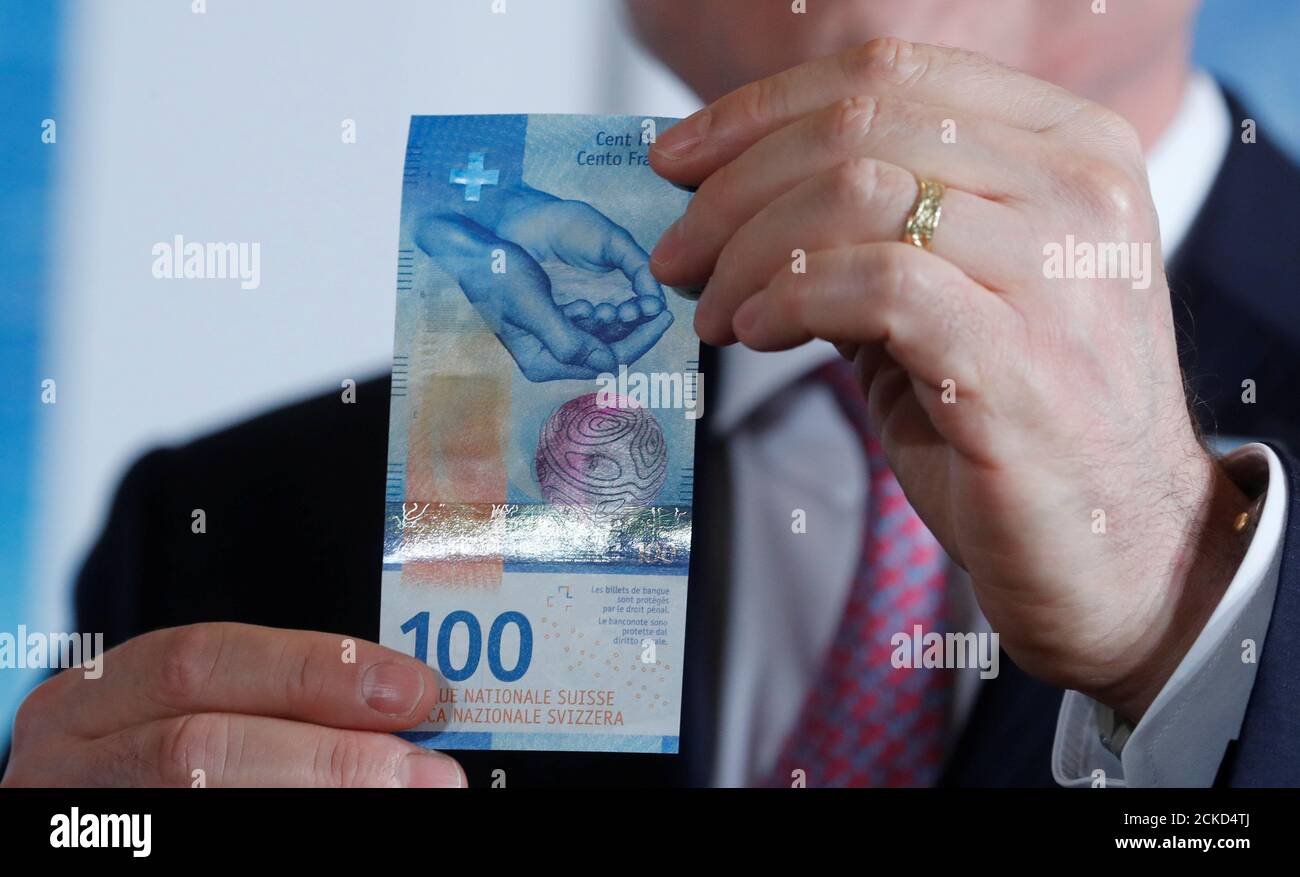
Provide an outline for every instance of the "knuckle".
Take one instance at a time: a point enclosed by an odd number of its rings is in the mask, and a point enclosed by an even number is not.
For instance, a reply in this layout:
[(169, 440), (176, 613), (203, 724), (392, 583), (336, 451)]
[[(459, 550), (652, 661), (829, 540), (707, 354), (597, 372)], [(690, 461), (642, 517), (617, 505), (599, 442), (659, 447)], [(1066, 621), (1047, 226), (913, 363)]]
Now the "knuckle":
[(194, 702), (211, 680), (220, 655), (224, 634), (219, 624), (197, 624), (172, 629), (161, 634), (161, 657), (158, 665), (160, 677), (159, 694), (166, 703), (176, 705)]
[(231, 732), (231, 719), (226, 715), (201, 713), (184, 715), (168, 721), (159, 739), (160, 752), (157, 759), (159, 778), (164, 785), (182, 784), (189, 785), (194, 769), (203, 769), (211, 781), (224, 776), (230, 752)]
[(906, 172), (871, 158), (859, 157), (843, 163), (838, 169), (831, 183), (837, 193), (850, 202), (850, 206), (860, 209), (873, 208), (905, 201), (909, 204), (914, 196), (915, 181)]
[(308, 707), (320, 701), (326, 690), (329, 680), (329, 675), (325, 665), (326, 656), (320, 655), (315, 646), (291, 651), (286, 656), (285, 665), (281, 669), (281, 678), (285, 686), (284, 693), (285, 702), (293, 708)]
[(840, 153), (860, 147), (872, 132), (878, 112), (879, 100), (871, 95), (862, 95), (844, 99), (835, 104), (825, 118), (825, 123), (821, 132), (821, 139), (825, 148), (832, 153)]
[(748, 127), (763, 127), (781, 114), (783, 103), (779, 87), (773, 78), (765, 78), (751, 83), (740, 90), (737, 95), (737, 108), (743, 123)]
[(1067, 162), (1062, 172), (1066, 187), (1096, 215), (1109, 221), (1130, 222), (1142, 214), (1144, 194), (1134, 175), (1117, 164), (1104, 159), (1091, 157), (1076, 157)]
[(905, 85), (924, 76), (928, 68), (928, 60), (908, 41), (892, 37), (883, 37), (874, 39), (846, 53), (845, 58), (847, 66), (846, 72), (852, 81), (862, 83), (879, 81), (892, 85)]
[(1103, 211), (1102, 215), (1124, 229), (1132, 228), (1141, 214), (1143, 194), (1131, 176), (1117, 167), (1111, 166), (1098, 176), (1093, 184), (1092, 194), (1097, 206)]
[(379, 754), (367, 742), (369, 738), (354, 733), (338, 733), (323, 736), (318, 740), (313, 759), (313, 768), (317, 784), (334, 788), (353, 788), (381, 784), (384, 779), (384, 763), (389, 760)]
[(886, 248), (880, 261), (878, 279), (881, 300), (873, 304), (886, 314), (893, 312), (912, 280), (910, 257), (913, 254), (902, 248), (910, 245), (902, 244)]

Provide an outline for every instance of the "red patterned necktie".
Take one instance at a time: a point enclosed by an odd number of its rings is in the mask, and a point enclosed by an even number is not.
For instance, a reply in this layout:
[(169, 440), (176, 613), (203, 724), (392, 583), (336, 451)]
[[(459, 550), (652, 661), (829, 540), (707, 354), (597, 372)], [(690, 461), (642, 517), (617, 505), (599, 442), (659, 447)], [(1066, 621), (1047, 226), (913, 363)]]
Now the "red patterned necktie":
[(916, 631), (942, 633), (942, 612), (947, 562), (941, 548), (906, 499), (885, 458), (879, 441), (869, 428), (865, 398), (848, 362), (838, 360), (816, 370), (811, 378), (828, 386), (863, 445), (869, 472), (869, 498), (862, 550), (843, 616), (821, 670), (779, 758), (772, 784), (789, 786), (793, 770), (803, 770), (808, 787), (929, 786), (938, 779), (944, 751), (944, 734), (950, 696), (951, 674), (942, 670), (895, 668), (890, 658), (898, 649), (890, 640), (900, 633), (912, 640)]

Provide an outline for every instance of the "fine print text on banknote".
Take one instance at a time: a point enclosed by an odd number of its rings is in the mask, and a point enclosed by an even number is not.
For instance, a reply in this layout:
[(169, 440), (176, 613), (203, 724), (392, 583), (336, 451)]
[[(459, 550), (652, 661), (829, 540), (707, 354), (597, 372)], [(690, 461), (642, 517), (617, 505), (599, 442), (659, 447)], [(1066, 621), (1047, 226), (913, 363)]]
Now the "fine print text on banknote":
[(433, 748), (571, 750), (671, 753), (677, 752), (693, 487), (694, 428), (702, 399), (692, 301), (660, 286), (650, 272), (647, 250), (684, 210), (689, 196), (652, 173), (648, 145), (675, 120), (654, 117), (542, 116), (414, 117), (410, 128), (402, 201), (382, 579), (381, 643), (425, 660), (439, 676), (441, 692), (427, 722), (405, 736)]

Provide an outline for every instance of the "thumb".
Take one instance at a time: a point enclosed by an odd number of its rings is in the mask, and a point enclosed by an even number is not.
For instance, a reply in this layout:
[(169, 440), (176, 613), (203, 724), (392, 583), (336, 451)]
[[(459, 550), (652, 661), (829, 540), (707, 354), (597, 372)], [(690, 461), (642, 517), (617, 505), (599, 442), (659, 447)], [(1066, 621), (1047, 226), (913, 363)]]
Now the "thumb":
[(526, 251), (511, 244), (506, 245), (515, 248), (510, 255), (514, 287), (507, 295), (503, 316), (506, 321), (536, 337), (550, 354), (561, 363), (584, 366), (600, 372), (612, 372), (617, 364), (616, 356), (604, 342), (575, 325), (554, 301), (550, 279), (543, 269)]

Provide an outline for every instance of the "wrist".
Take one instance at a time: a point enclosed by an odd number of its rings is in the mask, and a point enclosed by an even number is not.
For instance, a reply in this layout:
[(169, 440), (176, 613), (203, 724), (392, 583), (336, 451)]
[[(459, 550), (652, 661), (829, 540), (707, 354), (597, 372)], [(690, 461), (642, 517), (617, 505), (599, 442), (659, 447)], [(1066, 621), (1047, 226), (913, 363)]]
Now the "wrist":
[[(1220, 602), (1241, 563), (1250, 541), (1258, 508), (1218, 461), (1204, 455), (1201, 462), (1205, 472), (1197, 479), (1202, 486), (1195, 496), (1184, 503), (1183, 523), (1173, 539), (1173, 552), (1142, 639), (1133, 647), (1132, 670), (1111, 685), (1090, 695), (1135, 725), (1140, 720), (1192, 646)], [(1136, 563), (1140, 575), (1152, 571), (1149, 562)]]

